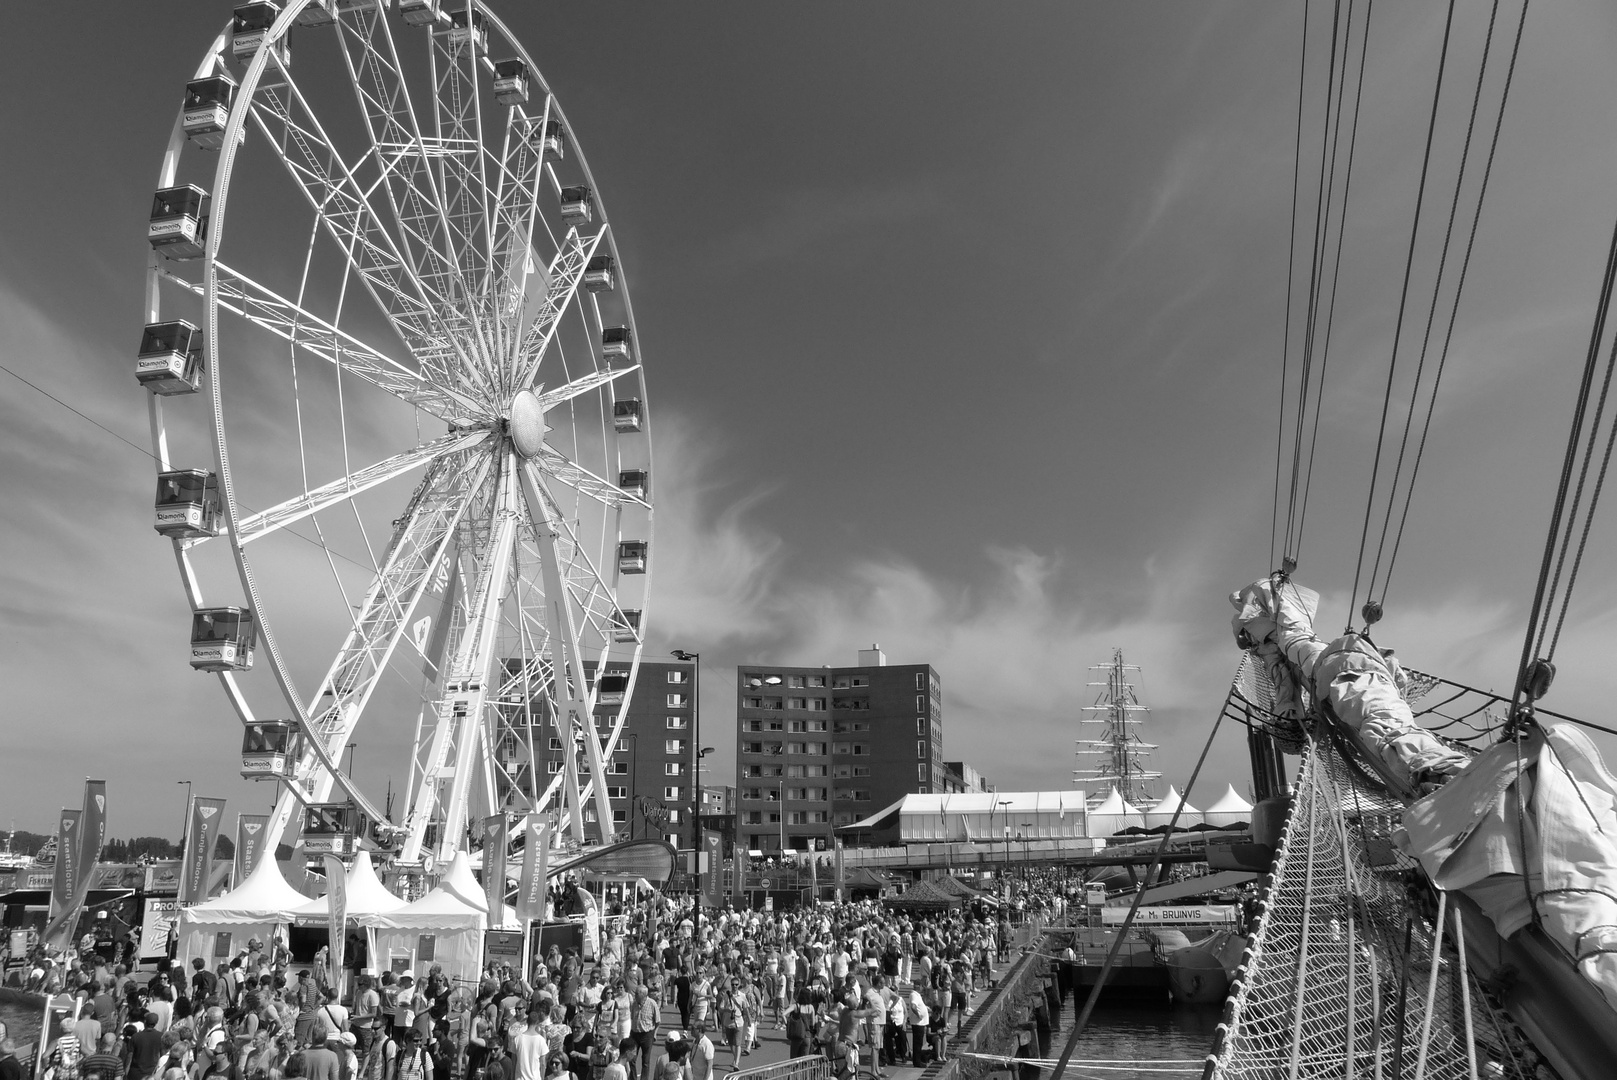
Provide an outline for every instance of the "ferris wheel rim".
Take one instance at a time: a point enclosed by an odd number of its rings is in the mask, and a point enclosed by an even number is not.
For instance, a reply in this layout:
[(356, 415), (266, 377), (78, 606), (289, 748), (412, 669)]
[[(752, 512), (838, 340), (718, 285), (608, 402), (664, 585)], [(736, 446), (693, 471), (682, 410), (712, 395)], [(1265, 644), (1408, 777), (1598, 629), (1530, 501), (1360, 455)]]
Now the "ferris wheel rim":
[[(229, 532), (229, 544), (250, 607), (257, 618), (262, 646), (270, 656), (281, 694), (297, 713), (301, 727), (311, 726), (311, 712), (279, 653), (273, 619), (256, 584), (240, 528), (243, 522), (231, 464), (221, 380), (224, 364), (219, 345), (219, 260), (234, 167), (253, 98), (271, 61), (271, 46), (284, 40), (308, 0), (285, 8), (266, 42), (252, 58), (232, 107), (212, 186), (213, 217), (205, 247), (205, 369), (212, 406), (214, 455)], [(571, 126), (549, 86), (523, 46), (494, 14), (477, 4), (504, 39), (519, 51), (567, 134), (578, 167), (593, 191), (594, 178)], [(176, 540), (174, 546), (193, 611), (203, 607), (203, 593), (190, 567), (187, 547)], [(160, 180), (172, 182), (186, 138), (177, 116)], [(157, 299), (163, 259), (154, 252), (149, 259), (149, 321), (156, 320), (161, 304)], [(223, 51), (231, 38), (228, 25), (198, 67), (198, 79), (223, 65)], [(255, 719), (231, 672), (218, 673), (244, 725)], [(320, 746), (323, 771), (361, 804), (368, 803), (361, 791), (349, 788), (326, 747)], [(602, 223), (598, 234), (621, 269), (615, 233), (597, 193)], [(602, 753), (612, 754), (627, 720), (621, 709)], [(643, 623), (629, 659), (631, 679), (637, 674), (645, 639)], [(164, 438), (160, 399), (152, 395), (154, 445)], [(626, 322), (635, 328), (632, 303), (626, 281), (619, 286)], [(648, 407), (642, 367), (637, 362), (634, 373), (642, 409)], [(654, 515), (647, 504), (645, 537), (649, 542)], [(648, 559), (642, 611), (648, 606), (650, 567)], [(648, 439), (642, 453), (649, 470), (652, 450)], [(577, 296), (571, 304), (587, 322)], [(612, 823), (601, 823), (604, 834)]]

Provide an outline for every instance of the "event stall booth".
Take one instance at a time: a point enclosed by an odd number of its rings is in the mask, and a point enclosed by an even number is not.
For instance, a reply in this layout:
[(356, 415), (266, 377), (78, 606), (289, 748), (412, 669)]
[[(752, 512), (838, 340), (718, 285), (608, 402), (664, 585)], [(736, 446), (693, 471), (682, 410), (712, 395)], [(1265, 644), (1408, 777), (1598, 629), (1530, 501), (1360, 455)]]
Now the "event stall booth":
[(219, 897), (180, 909), (177, 926), (177, 960), (189, 970), (191, 959), (200, 957), (212, 968), (243, 951), (249, 940), (255, 938), (266, 944), (291, 921), (291, 912), (307, 903), (308, 899), (287, 884), (276, 861), (264, 857), (239, 887)]
[(422, 977), (434, 964), (439, 965), (453, 982), (476, 983), (482, 967), (487, 916), (441, 885), (394, 912), (365, 915), (357, 920), (367, 928), (373, 969)]

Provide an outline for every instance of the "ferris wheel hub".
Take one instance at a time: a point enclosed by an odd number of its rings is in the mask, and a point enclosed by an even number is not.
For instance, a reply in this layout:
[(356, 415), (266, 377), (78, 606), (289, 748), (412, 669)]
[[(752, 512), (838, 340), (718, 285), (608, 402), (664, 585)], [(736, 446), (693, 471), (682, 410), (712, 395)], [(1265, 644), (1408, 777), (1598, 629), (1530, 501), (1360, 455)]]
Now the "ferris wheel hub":
[(512, 401), (509, 413), (508, 428), (511, 439), (518, 453), (525, 459), (531, 459), (538, 455), (544, 446), (544, 435), (549, 429), (545, 423), (545, 411), (534, 392), (525, 389), (519, 392)]

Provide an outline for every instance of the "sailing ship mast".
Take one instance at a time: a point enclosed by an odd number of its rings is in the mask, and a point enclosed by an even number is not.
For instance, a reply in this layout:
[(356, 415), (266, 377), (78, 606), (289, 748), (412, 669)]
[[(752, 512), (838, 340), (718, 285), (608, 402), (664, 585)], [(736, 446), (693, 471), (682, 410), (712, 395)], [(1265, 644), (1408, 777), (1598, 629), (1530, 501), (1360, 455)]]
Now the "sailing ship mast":
[(1098, 798), (1104, 798), (1108, 787), (1115, 787), (1125, 801), (1137, 807), (1156, 802), (1152, 783), (1163, 775), (1146, 767), (1149, 751), (1158, 748), (1142, 741), (1135, 730), (1150, 709), (1140, 703), (1138, 693), (1129, 673), (1141, 672), (1140, 666), (1125, 664), (1121, 648), (1115, 648), (1110, 664), (1091, 666), (1090, 672), (1103, 674), (1101, 678), (1090, 680), (1089, 686), (1100, 688), (1095, 704), (1083, 708), (1082, 724), (1100, 726), (1097, 738), (1075, 740), (1081, 767), (1074, 770), (1074, 784), (1089, 786)]

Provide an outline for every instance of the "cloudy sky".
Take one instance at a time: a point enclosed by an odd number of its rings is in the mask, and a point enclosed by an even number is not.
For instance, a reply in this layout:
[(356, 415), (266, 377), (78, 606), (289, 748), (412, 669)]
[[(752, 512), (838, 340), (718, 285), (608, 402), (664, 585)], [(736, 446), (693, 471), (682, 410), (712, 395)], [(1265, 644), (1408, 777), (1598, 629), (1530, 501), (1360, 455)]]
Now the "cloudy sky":
[[(943, 675), (946, 757), (967, 759), (1003, 788), (1066, 786), (1089, 667), (1119, 648), (1141, 667), (1161, 767), (1182, 784), (1235, 668), (1226, 594), (1268, 571), (1303, 6), (1260, 3), (929, 3), (496, 5), (544, 69), (588, 152), (632, 281), (656, 434), (658, 526), (650, 656), (676, 646), (704, 653), (709, 730), (731, 730), (737, 663), (847, 664), (873, 640), (897, 663), (931, 662)], [(18, 9), (1, 78), (4, 212), (0, 225), (0, 357), (129, 444), (1, 374), (0, 663), (5, 692), (0, 821), (42, 830), (86, 774), (110, 780), (114, 836), (179, 830), (184, 780), (256, 810), (269, 794), (234, 779), (238, 734), (216, 683), (185, 666), (186, 609), (167, 544), (151, 532), (145, 395), (132, 380), (145, 257), (142, 223), (180, 90), (229, 6), (172, 1), (108, 7), (69, 29), (50, 4)], [(1453, 347), (1379, 640), (1416, 665), (1487, 686), (1509, 687), (1613, 216), (1617, 149), (1617, 9), (1594, 0), (1532, 5)], [(1324, 629), (1340, 630), (1346, 611), (1442, 32), (1443, 4), (1376, 6), (1300, 580), (1324, 592)], [(1602, 720), (1617, 628), (1617, 535), (1601, 513), (1563, 643), (1553, 706)], [(1410, 304), (1423, 320), (1488, 14), (1486, 4), (1459, 4)], [(356, 773), (373, 791), (403, 777), (409, 722), (359, 734)], [(1304, 124), (1305, 190), (1320, 138), (1325, 7), (1316, 3)], [(1246, 783), (1242, 739), (1222, 734), (1200, 793)], [(1486, 122), (1520, 4), (1506, 0), (1484, 97)], [(734, 745), (722, 738), (716, 773), (731, 775)]]

